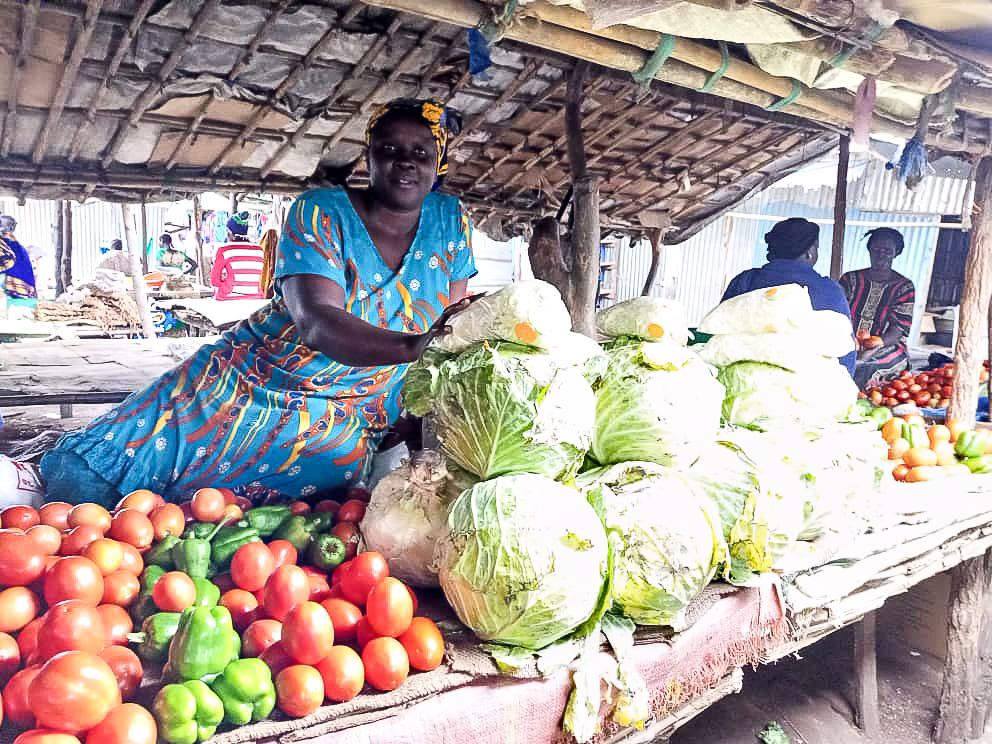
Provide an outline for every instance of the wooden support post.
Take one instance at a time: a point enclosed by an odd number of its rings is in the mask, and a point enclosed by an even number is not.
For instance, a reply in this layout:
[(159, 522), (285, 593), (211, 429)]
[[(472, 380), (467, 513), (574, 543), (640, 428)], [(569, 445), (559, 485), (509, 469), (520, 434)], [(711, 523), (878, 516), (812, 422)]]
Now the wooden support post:
[(147, 247), (149, 238), (148, 231), (148, 224), (146, 203), (142, 200), (140, 213), (141, 217), (141, 265), (143, 273), (148, 273), (149, 269), (149, 259)]
[(652, 289), (656, 281), (661, 262), (661, 253), (662, 245), (661, 243), (662, 231), (656, 228), (648, 231), (648, 237), (650, 242), (652, 255), (649, 270), (643, 287), (641, 293), (642, 296), (649, 296)]
[(65, 200), (61, 202), (63, 206), (64, 213), (62, 222), (63, 234), (63, 251), (61, 263), (59, 268), (63, 284), (66, 288), (72, 285), (73, 225), (72, 202)]
[(933, 734), (933, 744), (962, 744), (969, 739), (974, 698), (981, 680), (977, 662), (984, 601), (988, 582), (985, 555), (965, 561), (953, 569), (949, 605), (947, 651), (938, 714)]
[(62, 269), (61, 271), (64, 252), (64, 231), (63, 227), (64, 217), (63, 201), (56, 201), (53, 213), (52, 234), (52, 238), (54, 246), (54, 256), (55, 266), (54, 265), (56, 295), (61, 295), (67, 288), (63, 281)]
[(876, 736), (880, 727), (878, 700), (877, 667), (876, 662), (876, 616), (874, 610), (865, 615), (862, 620), (854, 625), (855, 701), (855, 712), (857, 724), (869, 738)]
[[(982, 615), (977, 654), (977, 671), (976, 680), (977, 688), (973, 697), (970, 725), (970, 739), (982, 739), (992, 708), (992, 595), (987, 586), (982, 609)], [(992, 551), (985, 556), (986, 581), (992, 580)]]
[(844, 244), (846, 225), (847, 197), (847, 185), (850, 155), (850, 138), (844, 134), (840, 139), (839, 155), (836, 179), (833, 232), (830, 268), (830, 277), (835, 280), (839, 279), (843, 272)]
[(193, 232), (195, 248), (195, 259), (198, 265), (197, 276), (199, 283), (205, 285), (209, 284), (209, 272), (205, 266), (204, 257), (202, 228), (203, 212), (199, 194), (194, 194), (192, 198), (192, 210)]
[(955, 367), (955, 379), (947, 417), (959, 420), (968, 428), (973, 428), (979, 393), (979, 376), (987, 349), (989, 304), (992, 297), (992, 155), (982, 159), (977, 171), (974, 193), (974, 204), (970, 248), (966, 261), (964, 285), (959, 311), (958, 332), (954, 355)]
[(157, 337), (146, 292), (146, 287), (141, 269), (141, 261), (140, 254), (144, 253), (144, 246), (138, 246), (136, 216), (134, 206), (130, 204), (121, 204), (121, 212), (124, 229), (125, 244), (129, 253), (132, 271), (134, 294), (142, 324), (143, 332), (146, 338), (151, 339)]

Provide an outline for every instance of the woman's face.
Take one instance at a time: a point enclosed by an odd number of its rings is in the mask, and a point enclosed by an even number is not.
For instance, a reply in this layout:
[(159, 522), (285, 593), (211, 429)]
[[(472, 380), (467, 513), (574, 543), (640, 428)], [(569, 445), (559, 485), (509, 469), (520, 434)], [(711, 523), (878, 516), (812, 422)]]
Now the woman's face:
[(372, 193), (387, 207), (402, 210), (419, 209), (436, 180), (438, 152), (434, 138), (428, 126), (411, 119), (399, 117), (387, 117), (374, 130), (368, 153), (368, 162)]
[(868, 247), (868, 251), (872, 268), (891, 268), (892, 263), (898, 251), (897, 243), (889, 237), (873, 237), (870, 241)]

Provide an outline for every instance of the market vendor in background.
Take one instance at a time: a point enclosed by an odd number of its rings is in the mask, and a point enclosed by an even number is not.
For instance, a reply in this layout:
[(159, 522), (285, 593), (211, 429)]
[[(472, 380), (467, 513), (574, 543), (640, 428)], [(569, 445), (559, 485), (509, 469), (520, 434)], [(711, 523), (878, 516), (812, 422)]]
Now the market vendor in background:
[(370, 186), (366, 189), (327, 188), (306, 192), (292, 205), (276, 255), (274, 300), (152, 384), (80, 431), (69, 433), (40, 462), (49, 500), (111, 504), (133, 489), (150, 488), (173, 500), (187, 498), (197, 487), (261, 485), (295, 498), (354, 484), (362, 478), (378, 443), (400, 412), (400, 388), (407, 368), (435, 336), (449, 332), (448, 318), (467, 305), (467, 280), (475, 274), (469, 217), (455, 198), (434, 192), (445, 173), (448, 116), (441, 104), (428, 101), (397, 101), (380, 109), (371, 117), (366, 136)]
[(160, 267), (166, 269), (177, 270), (182, 274), (193, 274), (198, 265), (195, 261), (188, 257), (186, 253), (182, 249), (175, 246), (171, 235), (164, 233), (159, 237), (159, 253), (158, 262)]
[(113, 239), (106, 254), (97, 265), (97, 269), (106, 269), (120, 272), (127, 276), (132, 276), (131, 264), (129, 255), (123, 251), (123, 245), (121, 239)]
[(243, 211), (233, 215), (228, 220), (226, 224), (228, 241), (233, 243), (242, 242), (248, 242), (249, 219), (250, 215), (248, 211)]
[[(728, 286), (721, 301), (758, 289), (793, 283), (801, 285), (808, 290), (814, 310), (831, 310), (850, 318), (850, 309), (843, 290), (837, 282), (816, 272), (813, 268), (818, 258), (819, 226), (803, 218), (789, 218), (775, 224), (764, 237), (767, 247), (767, 263), (762, 267), (744, 271), (733, 279)], [(853, 374), (855, 370), (855, 351), (840, 358), (841, 363)]]
[(867, 249), (871, 267), (846, 273), (839, 279), (849, 304), (855, 330), (859, 338), (866, 336), (876, 337), (881, 340), (872, 348), (863, 348), (858, 354), (855, 380), (862, 390), (893, 377), (908, 368), (908, 354), (906, 342), (912, 323), (915, 301), (915, 288), (911, 280), (891, 269), (893, 261), (904, 249), (903, 234), (892, 228), (881, 227), (868, 231)]
[(28, 252), (15, 237), (16, 220), (8, 215), (1, 215), (0, 220), (0, 275), (4, 292), (6, 315), (9, 319), (33, 318), (38, 302), (34, 270)]

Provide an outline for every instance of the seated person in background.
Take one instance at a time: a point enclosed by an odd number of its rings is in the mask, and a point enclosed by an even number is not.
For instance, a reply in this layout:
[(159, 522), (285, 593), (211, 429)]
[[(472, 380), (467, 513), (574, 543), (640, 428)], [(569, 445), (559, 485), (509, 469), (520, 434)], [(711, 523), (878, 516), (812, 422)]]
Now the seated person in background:
[(894, 376), (908, 368), (908, 354), (906, 342), (912, 323), (915, 301), (915, 288), (911, 280), (891, 269), (894, 258), (902, 253), (904, 246), (903, 236), (895, 229), (882, 227), (868, 231), (867, 249), (871, 268), (847, 272), (839, 280), (848, 300), (855, 330), (860, 334), (881, 337), (881, 345), (859, 351), (854, 378), (862, 390)]
[[(731, 281), (721, 300), (725, 300), (758, 289), (793, 283), (801, 285), (808, 290), (814, 310), (831, 310), (850, 318), (850, 311), (844, 292), (838, 283), (817, 273), (813, 268), (818, 258), (819, 226), (802, 218), (790, 218), (775, 224), (764, 237), (768, 248), (766, 256), (768, 262), (762, 267), (744, 271)], [(853, 375), (855, 367), (855, 351), (839, 360)]]
[(159, 239), (160, 250), (159, 257), (159, 264), (161, 268), (178, 270), (182, 274), (192, 274), (196, 269), (198, 264), (187, 256), (185, 252), (173, 244), (172, 237), (168, 234), (162, 234)]
[(14, 233), (17, 223), (13, 217), (3, 214), (0, 218), (0, 286), (5, 294), (3, 306), (7, 308), (7, 317), (14, 319), (24, 318), (33, 320), (38, 301), (34, 270), (28, 252), (17, 239)]
[(97, 266), (97, 269), (104, 269), (118, 271), (122, 273), (126, 276), (132, 276), (130, 258), (128, 254), (123, 251), (122, 241), (118, 239), (111, 241), (108, 253), (103, 257)]
[(228, 239), (229, 242), (248, 242), (249, 212), (243, 211), (230, 217), (227, 223)]

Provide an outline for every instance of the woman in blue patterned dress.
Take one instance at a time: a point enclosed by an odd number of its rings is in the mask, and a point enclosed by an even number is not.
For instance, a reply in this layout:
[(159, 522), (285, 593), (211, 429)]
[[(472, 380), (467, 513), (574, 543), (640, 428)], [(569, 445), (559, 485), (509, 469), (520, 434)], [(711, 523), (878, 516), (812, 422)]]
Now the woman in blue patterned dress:
[(204, 486), (242, 487), (256, 485), (297, 497), (354, 484), (362, 478), (377, 443), (401, 411), (400, 388), (407, 367), (436, 335), (447, 332), (450, 315), (467, 305), (467, 280), (475, 274), (469, 218), (456, 199), (433, 191), (445, 171), (446, 111), (432, 101), (403, 101), (384, 106), (371, 118), (367, 132), (370, 187), (364, 190), (334, 188), (309, 191), (297, 199), (286, 221), (276, 256), (274, 297), (271, 303), (156, 381), (80, 431), (66, 434), (40, 464), (50, 500), (111, 502), (135, 488), (149, 488), (178, 501)]

